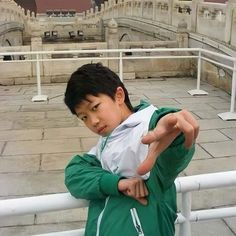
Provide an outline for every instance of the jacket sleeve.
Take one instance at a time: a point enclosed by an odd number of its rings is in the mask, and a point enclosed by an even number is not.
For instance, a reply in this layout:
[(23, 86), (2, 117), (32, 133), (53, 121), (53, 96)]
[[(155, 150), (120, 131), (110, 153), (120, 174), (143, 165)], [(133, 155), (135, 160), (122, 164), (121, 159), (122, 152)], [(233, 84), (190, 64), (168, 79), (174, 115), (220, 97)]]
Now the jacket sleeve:
[(65, 184), (71, 195), (77, 198), (81, 198), (89, 200), (96, 199), (105, 199), (109, 195), (119, 196), (121, 194), (118, 190), (118, 183), (121, 177), (117, 175), (111, 173), (103, 169), (102, 168), (100, 163), (95, 156), (89, 154), (85, 154), (82, 156), (76, 155), (70, 162), (65, 169)]
[(190, 149), (186, 149), (184, 146), (184, 142), (181, 140), (185, 140), (184, 139), (183, 135), (180, 135), (171, 146), (164, 151), (158, 158), (155, 167), (157, 170), (158, 175), (163, 185), (164, 189), (166, 189), (170, 187), (174, 182), (179, 173), (183, 171), (188, 165), (192, 158), (195, 150), (195, 145), (193, 145)]
[[(194, 145), (189, 149), (184, 148), (184, 143), (185, 139), (183, 134), (180, 134), (165, 151), (163, 151), (157, 159), (156, 163), (154, 167), (155, 171), (157, 174), (161, 182), (164, 189), (166, 189), (170, 187), (174, 182), (179, 173), (183, 171), (188, 165), (192, 158), (195, 150), (195, 145)], [(153, 124), (148, 128), (153, 129), (154, 129), (159, 119), (165, 115), (172, 112), (172, 113), (178, 111), (177, 109), (167, 108), (163, 108), (158, 110), (157, 111), (154, 115), (153, 115), (151, 124)]]

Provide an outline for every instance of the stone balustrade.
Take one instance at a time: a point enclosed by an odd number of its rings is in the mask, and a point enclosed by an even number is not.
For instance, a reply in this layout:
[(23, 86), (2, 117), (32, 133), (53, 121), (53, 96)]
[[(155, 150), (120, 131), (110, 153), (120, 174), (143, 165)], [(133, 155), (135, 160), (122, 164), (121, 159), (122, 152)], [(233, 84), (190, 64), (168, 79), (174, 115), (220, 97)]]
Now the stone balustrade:
[(224, 4), (218, 3), (202, 2), (202, 0), (183, 1), (173, 0), (120, 0), (116, 1), (112, 0), (107, 0), (101, 7), (99, 12), (97, 8), (96, 12), (90, 11), (85, 15), (85, 19), (93, 19), (97, 17), (101, 17), (105, 19), (125, 17), (134, 17), (146, 19), (163, 23), (177, 27), (180, 21), (184, 20), (187, 24), (188, 30), (195, 33), (202, 34), (208, 37), (216, 39), (235, 47), (236, 47), (236, 0), (230, 0)]
[(1, 11), (0, 17), (0, 21), (10, 22), (14, 22), (25, 23), (26, 20), (35, 20), (36, 16), (34, 12), (27, 11), (18, 5), (12, 0), (0, 0), (0, 13)]

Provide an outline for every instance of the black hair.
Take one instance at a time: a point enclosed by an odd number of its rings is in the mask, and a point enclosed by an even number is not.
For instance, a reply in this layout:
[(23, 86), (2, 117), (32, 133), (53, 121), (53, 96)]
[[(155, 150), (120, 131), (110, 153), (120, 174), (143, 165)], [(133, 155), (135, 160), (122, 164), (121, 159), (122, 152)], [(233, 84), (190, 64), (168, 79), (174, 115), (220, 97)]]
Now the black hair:
[(127, 90), (117, 74), (115, 73), (107, 67), (104, 66), (100, 63), (93, 63), (89, 64), (86, 64), (77, 69), (71, 76), (67, 84), (64, 101), (67, 106), (73, 114), (76, 114), (75, 109), (83, 100), (86, 100), (87, 95), (99, 96), (97, 95), (102, 94), (107, 95), (114, 100), (116, 92), (118, 87), (120, 87), (124, 90), (125, 96), (125, 103), (130, 110), (133, 111), (133, 108), (131, 104)]

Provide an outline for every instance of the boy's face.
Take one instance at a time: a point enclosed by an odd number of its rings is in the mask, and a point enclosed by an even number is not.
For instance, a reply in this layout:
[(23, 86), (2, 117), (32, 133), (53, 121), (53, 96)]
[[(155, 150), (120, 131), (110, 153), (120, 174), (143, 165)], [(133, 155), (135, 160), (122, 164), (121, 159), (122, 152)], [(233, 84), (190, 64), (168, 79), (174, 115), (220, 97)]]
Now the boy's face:
[(77, 115), (84, 123), (90, 130), (97, 134), (102, 136), (106, 136), (110, 134), (114, 129), (128, 117), (131, 113), (127, 108), (124, 102), (124, 93), (122, 88), (118, 86), (115, 96), (114, 100), (107, 95), (103, 94), (97, 95), (99, 96), (87, 95), (86, 100), (83, 100), (75, 109)]

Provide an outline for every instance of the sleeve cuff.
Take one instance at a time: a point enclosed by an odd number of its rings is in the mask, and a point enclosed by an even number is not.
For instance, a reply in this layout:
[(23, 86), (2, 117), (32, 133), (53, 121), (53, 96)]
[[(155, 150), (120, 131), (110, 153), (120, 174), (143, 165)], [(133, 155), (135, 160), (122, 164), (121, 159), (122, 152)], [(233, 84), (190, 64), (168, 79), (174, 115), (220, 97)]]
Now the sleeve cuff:
[(118, 189), (118, 183), (119, 181), (122, 177), (119, 176), (114, 174), (107, 173), (103, 175), (100, 180), (100, 188), (103, 193), (108, 195), (119, 196), (121, 194)]

